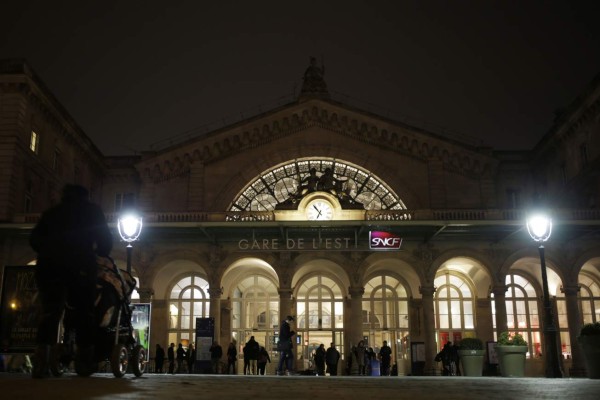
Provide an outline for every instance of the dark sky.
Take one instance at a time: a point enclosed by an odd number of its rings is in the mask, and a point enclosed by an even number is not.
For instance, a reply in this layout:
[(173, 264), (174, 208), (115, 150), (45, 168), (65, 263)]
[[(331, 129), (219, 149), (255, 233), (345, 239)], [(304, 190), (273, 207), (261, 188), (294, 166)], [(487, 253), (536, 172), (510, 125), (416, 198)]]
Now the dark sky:
[(96, 144), (106, 155), (122, 155), (150, 149), (151, 144), (182, 134), (202, 132), (205, 125), (232, 121), (272, 107), (296, 91), (311, 55), (324, 60), (329, 90), (347, 96), (347, 102), (395, 118), (403, 116), (438, 133), (443, 129), (473, 138), (474, 142), (500, 149), (529, 149), (551, 128), (555, 110), (568, 105), (600, 71), (600, 6), (598, 1), (500, 1), (484, 0), (462, 1), (353, 1), (102, 1), (18, 0), (2, 6), (2, 23), (0, 27), (0, 58), (26, 58), (44, 82)]

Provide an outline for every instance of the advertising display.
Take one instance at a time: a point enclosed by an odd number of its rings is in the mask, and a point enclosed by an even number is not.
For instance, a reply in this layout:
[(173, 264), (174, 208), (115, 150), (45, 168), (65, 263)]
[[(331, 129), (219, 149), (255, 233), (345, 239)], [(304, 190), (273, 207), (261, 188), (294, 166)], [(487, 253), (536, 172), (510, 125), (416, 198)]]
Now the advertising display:
[(207, 318), (196, 318), (196, 368), (201, 371), (210, 370), (211, 365), (210, 363), (211, 359), (210, 348), (214, 340), (214, 317), (209, 317)]
[(36, 346), (37, 325), (41, 309), (37, 301), (38, 291), (35, 280), (35, 266), (4, 266), (2, 289), (2, 295), (0, 305), (0, 353), (32, 353)]
[(133, 329), (133, 334), (137, 343), (143, 346), (149, 355), (150, 343), (150, 332), (151, 310), (151, 303), (136, 303), (132, 304), (131, 303), (132, 309), (131, 321)]

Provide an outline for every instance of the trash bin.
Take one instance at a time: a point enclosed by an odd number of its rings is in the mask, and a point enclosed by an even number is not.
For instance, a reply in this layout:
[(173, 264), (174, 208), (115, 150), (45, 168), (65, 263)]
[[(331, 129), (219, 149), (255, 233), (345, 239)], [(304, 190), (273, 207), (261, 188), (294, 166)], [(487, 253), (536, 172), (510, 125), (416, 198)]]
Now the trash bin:
[(370, 372), (371, 370), (370, 376), (380, 376), (380, 364), (379, 360), (371, 360), (370, 363)]

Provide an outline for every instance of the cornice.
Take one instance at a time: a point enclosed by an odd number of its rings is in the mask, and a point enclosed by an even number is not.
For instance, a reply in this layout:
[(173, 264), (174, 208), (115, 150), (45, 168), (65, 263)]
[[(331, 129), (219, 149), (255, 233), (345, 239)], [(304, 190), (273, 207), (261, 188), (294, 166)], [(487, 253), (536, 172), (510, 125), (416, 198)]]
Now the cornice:
[(157, 182), (177, 177), (189, 171), (189, 165), (194, 162), (211, 163), (225, 158), (234, 154), (263, 146), (295, 133), (315, 127), (328, 130), (369, 145), (391, 151), (426, 162), (433, 159), (439, 160), (447, 171), (474, 177), (487, 173), (495, 168), (499, 162), (490, 155), (481, 153), (436, 137), (427, 137), (427, 132), (402, 126), (370, 116), (364, 115), (321, 100), (311, 100), (264, 116), (258, 120), (249, 121), (221, 131), (160, 152), (139, 162), (136, 166), (144, 178)]

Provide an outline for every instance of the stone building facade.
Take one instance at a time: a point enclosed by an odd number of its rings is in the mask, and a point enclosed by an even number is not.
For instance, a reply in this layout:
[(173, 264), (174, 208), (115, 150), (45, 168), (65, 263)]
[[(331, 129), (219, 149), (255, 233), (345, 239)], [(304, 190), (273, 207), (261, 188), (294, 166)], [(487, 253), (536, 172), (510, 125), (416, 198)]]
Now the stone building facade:
[[(434, 355), (446, 341), (458, 342), (466, 336), (493, 342), (501, 331), (522, 332), (529, 344), (527, 375), (544, 375), (542, 284), (538, 248), (528, 235), (524, 220), (528, 210), (542, 204), (553, 212), (554, 232), (546, 247), (549, 286), (565, 374), (579, 374), (583, 368), (576, 337), (582, 323), (600, 320), (600, 176), (600, 81), (598, 77), (557, 119), (535, 148), (508, 152), (478, 147), (344, 104), (330, 96), (318, 65), (308, 67), (300, 95), (288, 104), (213, 131), (139, 156), (104, 157), (27, 64), (17, 59), (0, 62), (0, 161), (3, 167), (0, 208), (3, 265), (30, 264), (36, 257), (27, 244), (27, 235), (42, 211), (56, 201), (63, 183), (78, 183), (90, 188), (93, 200), (101, 204), (113, 228), (119, 212), (134, 205), (145, 217), (141, 240), (134, 244), (132, 267), (139, 284), (138, 301), (152, 303), (151, 343), (193, 343), (195, 317), (214, 317), (216, 338), (224, 347), (233, 341), (240, 349), (251, 335), (271, 351), (274, 359), (279, 322), (287, 315), (296, 315), (296, 368), (308, 368), (314, 347), (335, 342), (343, 355), (362, 338), (376, 351), (385, 339), (390, 344), (400, 374), (435, 371)], [(125, 265), (125, 248), (115, 231), (114, 257), (119, 265)]]

